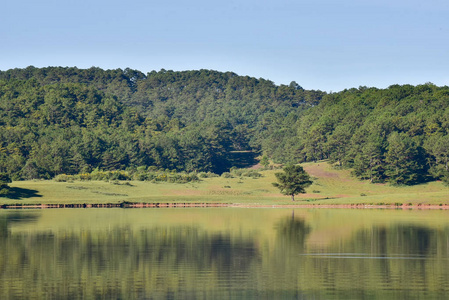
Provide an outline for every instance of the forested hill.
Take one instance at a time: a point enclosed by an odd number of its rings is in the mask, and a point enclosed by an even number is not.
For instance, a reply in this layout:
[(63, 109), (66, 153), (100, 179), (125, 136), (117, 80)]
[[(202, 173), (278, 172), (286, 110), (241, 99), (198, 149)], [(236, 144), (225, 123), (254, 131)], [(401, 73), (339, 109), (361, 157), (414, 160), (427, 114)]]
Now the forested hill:
[(310, 161), (326, 159), (338, 166), (353, 168), (355, 175), (362, 179), (367, 179), (373, 182), (389, 182), (395, 184), (414, 184), (430, 180), (441, 179), (449, 184), (449, 87), (438, 87), (429, 83), (417, 86), (405, 85), (393, 85), (386, 89), (360, 87), (336, 93), (325, 95), (319, 104), (307, 111), (293, 124), (288, 120), (278, 127), (279, 135), (283, 132), (282, 128), (291, 128), (283, 135), (282, 142), (289, 155), (283, 155), (277, 148), (276, 139), (272, 138), (265, 139), (262, 143), (264, 151), (273, 155), (279, 160), (300, 161)]
[(386, 89), (360, 87), (329, 94), (319, 91), (304, 90), (296, 83), (278, 86), (267, 80), (208, 70), (178, 72), (162, 70), (145, 74), (136, 70), (104, 70), (97, 68), (86, 69), (53, 67), (45, 68), (28, 67), (0, 72), (0, 172), (6, 172), (15, 179), (50, 178), (61, 173), (71, 174), (90, 171), (96, 168), (107, 170), (153, 167), (175, 170), (224, 172), (236, 163), (234, 151), (247, 150), (270, 157), (274, 162), (289, 163), (326, 159), (340, 167), (352, 167), (356, 176), (376, 182), (411, 184), (438, 179), (449, 181), (449, 88), (426, 84), (416, 86), (406, 85), (393, 85)]
[(154, 166), (160, 168), (190, 171), (211, 171), (220, 173), (228, 169), (234, 164), (232, 151), (241, 150), (261, 151), (260, 141), (267, 125), (291, 115), (296, 119), (300, 112), (317, 104), (325, 93), (318, 91), (306, 91), (294, 82), (289, 85), (278, 86), (267, 80), (240, 76), (230, 72), (225, 73), (208, 70), (177, 72), (163, 70), (146, 74), (135, 70), (104, 70), (97, 68), (86, 69), (53, 67), (45, 68), (28, 67), (0, 72), (0, 172), (8, 172), (14, 179), (49, 178), (61, 173), (71, 173), (88, 172), (95, 168), (107, 170)]

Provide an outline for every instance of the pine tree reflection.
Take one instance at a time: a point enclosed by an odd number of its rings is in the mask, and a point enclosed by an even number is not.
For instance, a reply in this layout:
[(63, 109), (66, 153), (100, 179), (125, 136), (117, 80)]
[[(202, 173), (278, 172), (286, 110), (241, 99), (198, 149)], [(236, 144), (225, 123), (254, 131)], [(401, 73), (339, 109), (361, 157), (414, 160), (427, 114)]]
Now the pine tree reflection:
[(311, 230), (311, 229), (304, 220), (295, 216), (293, 209), (291, 217), (283, 218), (276, 226), (278, 243), (286, 248), (289, 248), (296, 253), (303, 252), (305, 248), (305, 242), (307, 237)]

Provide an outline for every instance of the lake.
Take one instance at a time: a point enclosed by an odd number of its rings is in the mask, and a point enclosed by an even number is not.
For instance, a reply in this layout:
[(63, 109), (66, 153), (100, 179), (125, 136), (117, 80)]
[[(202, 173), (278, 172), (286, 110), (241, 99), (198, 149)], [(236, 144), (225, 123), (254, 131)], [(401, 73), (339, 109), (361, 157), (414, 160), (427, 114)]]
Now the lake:
[(0, 299), (445, 299), (449, 298), (449, 211), (441, 210), (317, 209), (207, 208), (117, 209), (90, 209), (5, 210), (0, 211)]

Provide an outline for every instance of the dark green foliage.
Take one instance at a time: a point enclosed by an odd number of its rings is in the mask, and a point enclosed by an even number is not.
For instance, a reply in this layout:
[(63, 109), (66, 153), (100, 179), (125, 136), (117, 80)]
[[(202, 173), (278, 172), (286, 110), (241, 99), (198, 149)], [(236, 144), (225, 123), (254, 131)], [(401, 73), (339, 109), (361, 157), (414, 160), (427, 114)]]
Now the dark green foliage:
[(119, 183), (121, 181), (132, 180), (143, 181), (160, 182), (183, 183), (199, 181), (199, 176), (195, 173), (178, 172), (167, 170), (155, 170), (151, 168), (140, 167), (134, 170), (126, 171), (121, 170), (119, 171), (114, 170), (112, 171), (101, 171), (96, 169), (89, 173), (84, 173), (72, 175), (62, 174), (55, 176), (54, 180), (58, 182), (86, 181), (93, 180), (99, 180)]
[(7, 184), (12, 182), (8, 174), (2, 173), (0, 173), (0, 196), (5, 195), (7, 195), (9, 192), (10, 187)]
[(267, 155), (263, 155), (260, 161), (260, 164), (265, 168), (267, 168), (270, 162), (269, 163), (269, 159)]
[[(395, 85), (383, 90), (363, 87), (325, 95), (317, 106), (303, 112), (296, 122), (281, 123), (275, 128), (288, 128), (288, 133), (282, 137), (284, 149), (281, 160), (275, 151), (270, 152), (274, 159), (280, 161), (312, 161), (322, 159), (327, 159), (338, 166), (352, 168), (357, 177), (375, 182), (389, 182), (393, 184), (414, 184), (433, 179), (448, 180), (448, 144), (446, 140), (449, 133), (449, 87), (438, 87), (429, 83), (415, 87), (410, 85)], [(297, 141), (292, 148), (289, 142), (294, 139)], [(273, 144), (278, 145), (280, 143), (269, 138)], [(271, 143), (267, 140), (263, 143)]]
[(423, 181), (423, 177), (425, 173), (425, 167), (426, 167), (424, 154), (421, 147), (420, 147), (405, 133), (400, 134), (394, 131), (388, 138), (388, 143), (387, 152), (385, 155), (385, 159), (386, 167), (385, 174), (391, 183), (396, 184), (414, 184)]
[(285, 195), (289, 195), (292, 197), (292, 201), (294, 201), (294, 195), (301, 193), (305, 193), (305, 188), (309, 187), (312, 183), (310, 177), (306, 171), (302, 167), (298, 165), (291, 165), (284, 167), (283, 172), (275, 173), (275, 175), (278, 181), (277, 183), (273, 183), (274, 186), (280, 189), (281, 193)]
[(233, 175), (237, 177), (247, 177), (254, 178), (254, 179), (262, 177), (262, 174), (253, 169), (241, 169), (234, 167), (233, 166), (230, 170), (231, 177)]
[(288, 112), (300, 111), (317, 103), (321, 94), (308, 92), (297, 86), (278, 86), (267, 80), (238, 76), (232, 72), (224, 73), (208, 70), (177, 72), (163, 70), (146, 74), (131, 69), (115, 70), (64, 68), (51, 67), (47, 68), (28, 67), (0, 72), (0, 171), (5, 172), (15, 179), (51, 178), (59, 174), (78, 174), (98, 168), (108, 171), (125, 169), (130, 167), (145, 166), (188, 172), (199, 171), (221, 173), (233, 166), (246, 167), (253, 163), (255, 154), (260, 150), (258, 126), (261, 116), (281, 112), (281, 117)]
[(430, 164), (431, 168), (429, 171), (431, 175), (442, 180), (449, 185), (449, 134), (444, 135), (438, 134), (433, 135), (426, 141), (425, 146), (426, 149), (430, 155)]
[(0, 71), (0, 170), (14, 179), (52, 178), (59, 174), (88, 173), (97, 168), (107, 171), (150, 166), (179, 171), (224, 173), (232, 167), (245, 168), (257, 162), (253, 159), (261, 153), (265, 153), (264, 165), (268, 161), (287, 164), (325, 159), (341, 168), (353, 168), (354, 175), (372, 182), (390, 182), (396, 184), (413, 184), (433, 179), (449, 181), (448, 159), (449, 113), (449, 87), (438, 87), (430, 83), (416, 86), (406, 85), (393, 85), (386, 89), (360, 87), (329, 94), (319, 91), (306, 91), (295, 82), (278, 86), (267, 80), (208, 70), (177, 72), (164, 70), (145, 73), (130, 69), (104, 70), (97, 68), (84, 69), (51, 67), (47, 68), (29, 68)]
[(356, 147), (357, 151), (354, 156), (353, 160), (348, 158), (348, 161), (351, 161), (354, 169), (353, 173), (358, 177), (362, 179), (368, 179), (372, 183), (377, 183), (385, 181), (385, 173), (384, 151), (382, 141), (383, 140), (373, 137), (364, 143), (362, 147)]

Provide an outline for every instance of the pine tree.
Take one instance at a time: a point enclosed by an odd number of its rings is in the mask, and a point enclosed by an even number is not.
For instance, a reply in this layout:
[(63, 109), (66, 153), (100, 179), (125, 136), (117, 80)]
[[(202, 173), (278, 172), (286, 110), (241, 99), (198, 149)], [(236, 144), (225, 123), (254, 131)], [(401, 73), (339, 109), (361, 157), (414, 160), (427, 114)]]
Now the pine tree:
[(274, 173), (279, 183), (273, 183), (274, 186), (280, 189), (281, 193), (285, 195), (289, 195), (292, 197), (292, 201), (294, 201), (294, 197), (296, 194), (305, 193), (305, 188), (309, 187), (312, 183), (310, 177), (306, 171), (302, 167), (298, 165), (289, 165), (284, 168), (282, 173)]

